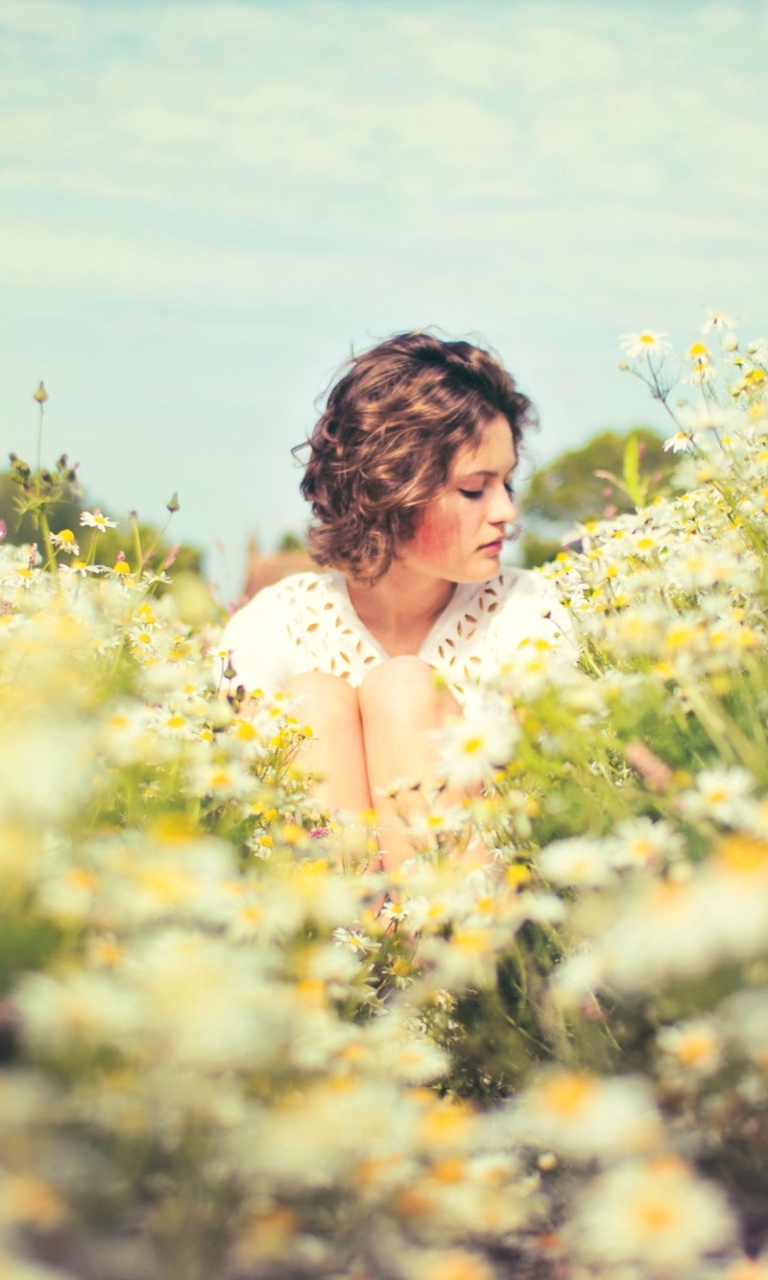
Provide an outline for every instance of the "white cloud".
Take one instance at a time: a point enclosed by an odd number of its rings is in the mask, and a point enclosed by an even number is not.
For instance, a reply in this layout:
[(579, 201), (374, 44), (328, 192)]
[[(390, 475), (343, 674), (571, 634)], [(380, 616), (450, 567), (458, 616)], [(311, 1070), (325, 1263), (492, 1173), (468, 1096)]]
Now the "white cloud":
[[(276, 11), (237, 5), (88, 6), (88, 28), (72, 20), (82, 5), (67, 3), (67, 22), (52, 22), (56, 4), (34, 5), (27, 11), (11, 0), (8, 8), (31, 34), (36, 13), (44, 49), (50, 26), (59, 33), (56, 71), (26, 41), (19, 47), (18, 106), (8, 108), (2, 136), (6, 188), (34, 183), (102, 198), (153, 203), (167, 208), (183, 201), (193, 211), (281, 224), (281, 210), (292, 227), (320, 200), (338, 209), (351, 201), (349, 222), (355, 221), (357, 199), (372, 185), (379, 192), (371, 229), (395, 216), (405, 223), (427, 189), (441, 222), (478, 187), (500, 206), (528, 197), (552, 198), (559, 182), (570, 198), (610, 194), (627, 200), (658, 195), (677, 166), (692, 174), (702, 198), (717, 185), (720, 167), (755, 195), (765, 177), (767, 128), (738, 71), (712, 42), (709, 28), (654, 21), (644, 11), (562, 4), (495, 11), (449, 7), (413, 17), (380, 5), (370, 10), (347, 4), (295, 6)], [(753, 163), (745, 168), (732, 163), (733, 149), (745, 151), (745, 128)]]
[[(436, 322), (461, 333), (476, 329), (509, 353), (543, 407), (552, 442), (569, 442), (636, 403), (614, 378), (614, 334), (648, 323), (663, 329), (686, 323), (701, 303), (754, 314), (766, 292), (762, 248), (768, 201), (768, 121), (762, 108), (764, 5), (629, 6), (617, 0), (538, 0), (518, 4), (364, 5), (355, 0), (282, 4), (0, 0), (0, 41), (9, 64), (0, 110), (0, 286), (26, 298), (25, 323), (0, 335), (15, 357), (3, 368), (36, 371), (43, 355), (86, 333), (93, 358), (109, 364), (111, 386), (137, 378), (146, 400), (135, 402), (135, 484), (143, 482), (145, 449), (168, 424), (167, 386), (189, 426), (189, 476), (199, 467), (201, 494), (224, 487), (248, 431), (221, 433), (218, 458), (209, 458), (203, 416), (216, 403), (224, 422), (236, 422), (235, 366), (246, 360), (269, 427), (253, 427), (255, 441), (294, 438), (311, 419), (310, 367), (324, 375), (349, 346), (392, 328)], [(295, 506), (279, 486), (296, 481), (287, 471), (268, 498), (271, 522)], [(83, 399), (83, 439), (97, 440), (101, 418)], [(201, 499), (207, 539), (222, 512)], [(301, 386), (305, 411), (285, 390)], [(166, 376), (151, 363), (161, 348)], [(11, 395), (0, 386), (0, 413)], [(93, 312), (109, 319), (93, 328)]]
[(716, 35), (729, 35), (736, 31), (742, 30), (748, 23), (748, 14), (744, 7), (739, 4), (716, 3), (705, 8), (697, 15), (696, 20), (704, 29)]

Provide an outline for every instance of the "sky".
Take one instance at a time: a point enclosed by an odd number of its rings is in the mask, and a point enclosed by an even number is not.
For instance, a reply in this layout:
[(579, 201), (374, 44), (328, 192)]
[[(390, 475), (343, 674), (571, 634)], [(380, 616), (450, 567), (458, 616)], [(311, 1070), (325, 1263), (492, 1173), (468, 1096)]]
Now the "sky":
[(494, 349), (538, 407), (542, 429), (530, 438), (525, 466), (538, 465), (603, 428), (663, 422), (642, 386), (619, 368), (618, 335), (649, 327), (668, 333), (682, 350), (696, 338), (707, 306), (739, 316), (746, 339), (768, 334), (768, 90), (768, 2), (533, 0), (397, 0), (239, 0), (0, 0), (0, 452), (34, 453), (37, 382), (47, 383), (46, 454), (79, 460), (86, 492), (116, 516), (135, 508), (145, 520), (160, 521), (173, 491), (181, 495), (174, 536), (206, 549), (208, 573), (234, 596), (252, 532), (266, 549), (307, 519), (290, 448), (307, 437), (334, 372), (349, 355), (394, 332), (436, 326), (443, 336), (481, 341)]

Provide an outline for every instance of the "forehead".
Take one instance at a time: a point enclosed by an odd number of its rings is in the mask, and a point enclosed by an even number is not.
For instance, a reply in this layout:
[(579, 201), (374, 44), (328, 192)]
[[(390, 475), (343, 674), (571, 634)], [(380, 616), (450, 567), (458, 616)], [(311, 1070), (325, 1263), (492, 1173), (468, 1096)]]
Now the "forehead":
[(455, 455), (452, 469), (452, 473), (486, 470), (505, 474), (513, 468), (517, 462), (511, 427), (506, 417), (501, 414), (483, 426), (479, 440), (462, 446)]

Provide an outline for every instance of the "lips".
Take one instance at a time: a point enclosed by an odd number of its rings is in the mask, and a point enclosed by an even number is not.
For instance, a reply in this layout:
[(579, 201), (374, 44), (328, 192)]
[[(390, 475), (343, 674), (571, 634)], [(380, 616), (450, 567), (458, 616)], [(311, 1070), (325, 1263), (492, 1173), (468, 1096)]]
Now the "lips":
[(487, 550), (500, 551), (502, 547), (503, 543), (503, 539), (499, 539), (495, 541), (484, 545), (480, 547), (480, 550)]

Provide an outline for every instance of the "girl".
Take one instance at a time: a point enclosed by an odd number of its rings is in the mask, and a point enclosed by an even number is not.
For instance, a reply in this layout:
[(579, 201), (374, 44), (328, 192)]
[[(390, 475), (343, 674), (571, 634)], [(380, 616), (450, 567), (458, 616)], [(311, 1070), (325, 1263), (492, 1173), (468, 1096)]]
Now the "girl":
[[(301, 716), (312, 726), (314, 737), (304, 746), (300, 765), (320, 777), (314, 794), (327, 808), (357, 811), (376, 807), (384, 865), (392, 866), (415, 852), (405, 827), (420, 801), (416, 790), (388, 796), (398, 778), (419, 783), (425, 795), (437, 788), (435, 732), (449, 716), (459, 716), (471, 686), (498, 673), (525, 640), (559, 641), (570, 629), (567, 613), (539, 575), (499, 565), (507, 527), (515, 518), (512, 483), (523, 431), (533, 417), (532, 406), (494, 356), (467, 341), (447, 342), (425, 332), (400, 334), (351, 359), (331, 391), (309, 441), (310, 456), (300, 488), (313, 507), (308, 547), (323, 573), (302, 573), (261, 590), (229, 623), (222, 639), (236, 673), (232, 684), (269, 693), (281, 688), (302, 699)], [(461, 803), (465, 795), (443, 791), (441, 804)]]

